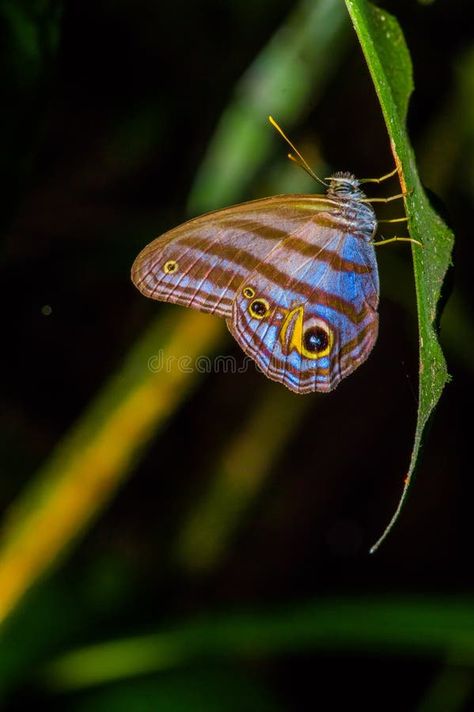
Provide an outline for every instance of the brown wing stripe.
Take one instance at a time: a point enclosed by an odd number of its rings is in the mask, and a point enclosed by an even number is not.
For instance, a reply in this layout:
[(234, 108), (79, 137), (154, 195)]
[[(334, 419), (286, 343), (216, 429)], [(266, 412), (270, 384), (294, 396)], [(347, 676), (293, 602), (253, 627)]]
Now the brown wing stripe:
[(263, 263), (258, 266), (256, 272), (280, 287), (288, 286), (292, 292), (297, 292), (301, 294), (309, 301), (326, 305), (343, 314), (349, 318), (353, 323), (358, 324), (363, 321), (367, 313), (367, 308), (364, 304), (359, 312), (351, 302), (335, 295), (320, 289), (315, 288), (312, 284), (298, 280), (289, 280), (288, 274), (267, 263)]
[(351, 355), (355, 348), (364, 341), (369, 334), (374, 331), (377, 332), (378, 328), (378, 320), (370, 322), (359, 332), (355, 338), (348, 342), (340, 349), (339, 353), (339, 357), (342, 358), (346, 356)]
[[(307, 257), (313, 256), (319, 260), (328, 263), (334, 271), (353, 272), (360, 274), (365, 274), (373, 271), (371, 266), (365, 265), (342, 258), (337, 252), (320, 248), (302, 238), (285, 236), (284, 247)], [(249, 269), (254, 269), (261, 260), (250, 253), (241, 249), (216, 243), (205, 237), (196, 237), (190, 236), (181, 238), (180, 244), (204, 251), (208, 254), (232, 261), (238, 255)], [(261, 231), (257, 235), (261, 237)]]
[(279, 241), (286, 238), (288, 236), (288, 232), (284, 230), (281, 230), (272, 226), (268, 226), (258, 221), (241, 219), (233, 218), (234, 219), (223, 221), (220, 226), (219, 230), (236, 230), (248, 233), (252, 233), (263, 239), (274, 241)]
[(227, 260), (230, 262), (240, 263), (236, 260), (236, 256), (241, 260), (243, 265), (247, 269), (253, 270), (259, 263), (262, 259), (246, 251), (237, 247), (220, 244), (204, 237), (191, 237), (184, 237), (180, 240), (180, 244), (191, 248), (203, 251), (208, 255), (216, 256), (223, 260)]
[(313, 244), (301, 238), (290, 236), (285, 241), (285, 247), (304, 256), (310, 256), (314, 255), (315, 259), (328, 263), (334, 271), (345, 272), (350, 272), (360, 274), (366, 274), (373, 271), (371, 266), (358, 263), (341, 257), (337, 252), (323, 248), (318, 248)]
[[(199, 300), (204, 302), (208, 301), (214, 303), (216, 302), (216, 292), (209, 293), (201, 289), (197, 294), (194, 286), (192, 287), (182, 287), (178, 290), (174, 289), (171, 285), (165, 285), (163, 291), (159, 296), (159, 300), (179, 300), (183, 302), (190, 302)], [(221, 305), (232, 305), (233, 297), (223, 296), (222, 300), (219, 300)], [(145, 290), (144, 295), (148, 296)]]

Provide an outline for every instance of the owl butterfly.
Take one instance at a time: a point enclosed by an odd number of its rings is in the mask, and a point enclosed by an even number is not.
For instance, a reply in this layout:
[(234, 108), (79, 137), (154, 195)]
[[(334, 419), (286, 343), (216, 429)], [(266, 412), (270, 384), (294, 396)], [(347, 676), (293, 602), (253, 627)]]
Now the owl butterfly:
[[(379, 280), (374, 244), (377, 221), (374, 211), (360, 187), (362, 182), (349, 173), (337, 172), (327, 179), (325, 195), (283, 195), (255, 200), (208, 213), (188, 221), (152, 241), (137, 257), (132, 268), (132, 281), (144, 296), (181, 305), (224, 317), (230, 331), (242, 348), (269, 378), (282, 383), (296, 393), (329, 392), (366, 360), (376, 341), (378, 329)], [(296, 154), (288, 155), (320, 181), (277, 124), (269, 117)], [(373, 181), (377, 182), (394, 175), (395, 171)]]

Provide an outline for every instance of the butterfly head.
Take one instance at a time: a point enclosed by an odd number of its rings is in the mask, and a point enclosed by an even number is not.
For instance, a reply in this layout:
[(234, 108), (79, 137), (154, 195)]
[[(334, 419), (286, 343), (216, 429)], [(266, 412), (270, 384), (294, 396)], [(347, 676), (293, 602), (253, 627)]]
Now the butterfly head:
[(329, 186), (327, 190), (327, 194), (332, 197), (336, 197), (345, 200), (358, 200), (365, 197), (363, 192), (360, 187), (360, 182), (355, 176), (348, 172), (336, 172), (327, 179)]

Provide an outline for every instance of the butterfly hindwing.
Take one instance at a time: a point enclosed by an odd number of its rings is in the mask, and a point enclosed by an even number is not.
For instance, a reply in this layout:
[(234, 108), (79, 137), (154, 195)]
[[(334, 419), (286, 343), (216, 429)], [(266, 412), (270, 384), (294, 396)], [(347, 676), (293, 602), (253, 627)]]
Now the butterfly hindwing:
[(325, 224), (324, 214), (315, 216), (282, 241), (248, 277), (235, 300), (232, 319), (228, 320), (228, 327), (245, 352), (254, 359), (265, 374), (299, 393), (331, 390), (368, 357), (377, 336), (378, 274), (373, 245), (364, 237), (345, 232), (342, 228)]

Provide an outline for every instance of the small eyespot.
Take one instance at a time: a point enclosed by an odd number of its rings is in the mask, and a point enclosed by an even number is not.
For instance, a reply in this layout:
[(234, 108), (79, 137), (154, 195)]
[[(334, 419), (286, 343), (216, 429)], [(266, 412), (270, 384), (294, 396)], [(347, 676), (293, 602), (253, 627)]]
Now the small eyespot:
[(255, 296), (255, 292), (253, 288), (249, 286), (247, 286), (243, 288), (242, 292), (245, 298), (251, 299)]
[(176, 272), (178, 269), (178, 262), (174, 260), (170, 260), (165, 263), (163, 267), (163, 271), (167, 274), (171, 274)]
[(267, 316), (270, 310), (269, 303), (264, 299), (259, 298), (252, 301), (249, 306), (249, 311), (252, 317), (259, 319), (262, 319)]
[(303, 343), (305, 350), (313, 354), (316, 354), (324, 351), (328, 348), (330, 341), (328, 333), (322, 327), (316, 326), (317, 327), (312, 327), (306, 330), (303, 337)]

